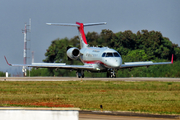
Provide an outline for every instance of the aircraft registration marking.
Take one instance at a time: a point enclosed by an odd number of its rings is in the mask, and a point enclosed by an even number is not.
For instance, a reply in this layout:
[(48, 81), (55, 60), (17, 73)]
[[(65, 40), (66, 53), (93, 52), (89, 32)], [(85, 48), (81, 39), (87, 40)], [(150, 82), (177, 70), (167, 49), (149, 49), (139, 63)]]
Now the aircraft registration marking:
[(86, 56), (89, 57), (94, 57), (98, 56), (98, 54), (94, 54), (86, 53)]

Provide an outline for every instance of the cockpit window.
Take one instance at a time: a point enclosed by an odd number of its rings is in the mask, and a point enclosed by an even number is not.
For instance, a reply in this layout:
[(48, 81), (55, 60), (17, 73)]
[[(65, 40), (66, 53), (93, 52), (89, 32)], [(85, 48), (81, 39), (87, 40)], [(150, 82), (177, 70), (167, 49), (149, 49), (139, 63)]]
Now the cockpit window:
[(116, 52), (113, 53), (109, 52), (108, 53), (104, 53), (103, 52), (102, 57), (120, 57), (120, 54)]
[(103, 52), (102, 57), (105, 57), (106, 53), (104, 53)]
[(120, 55), (116, 52), (114, 52), (114, 57), (120, 57)]
[(108, 53), (107, 52), (106, 57), (113, 57), (113, 54), (112, 53)]

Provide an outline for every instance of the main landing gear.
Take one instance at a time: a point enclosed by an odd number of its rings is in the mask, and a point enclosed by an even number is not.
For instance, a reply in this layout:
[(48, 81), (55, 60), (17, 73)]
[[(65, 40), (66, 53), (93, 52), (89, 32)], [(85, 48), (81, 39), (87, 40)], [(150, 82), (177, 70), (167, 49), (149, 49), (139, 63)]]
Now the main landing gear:
[(84, 71), (82, 70), (77, 70), (76, 75), (78, 78), (84, 78)]
[[(110, 68), (107, 72), (107, 78), (110, 78), (108, 77), (112, 78), (116, 78), (115, 70), (111, 69)], [(82, 70), (77, 70), (76, 75), (78, 78), (84, 78), (84, 71)]]
[(107, 71), (107, 78), (110, 78), (108, 77), (112, 78), (116, 78), (115, 70), (110, 69), (110, 70)]

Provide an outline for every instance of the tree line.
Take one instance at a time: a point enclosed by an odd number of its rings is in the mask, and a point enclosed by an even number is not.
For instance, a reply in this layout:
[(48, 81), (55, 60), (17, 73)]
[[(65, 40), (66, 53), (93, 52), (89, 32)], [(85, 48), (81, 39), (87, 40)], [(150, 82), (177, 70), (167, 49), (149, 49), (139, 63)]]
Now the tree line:
[[(176, 44), (172, 43), (167, 37), (163, 37), (163, 35), (158, 31), (154, 31), (142, 30), (135, 33), (129, 30), (122, 32), (113, 33), (111, 30), (103, 29), (99, 35), (97, 32), (88, 32), (86, 35), (87, 41), (90, 47), (91, 46), (108, 47), (114, 49), (120, 53), (124, 62), (145, 61), (154, 61), (158, 62), (163, 61), (170, 61), (171, 59), (172, 54), (174, 54), (174, 60), (176, 65), (180, 65), (180, 47)], [(66, 56), (67, 47), (72, 46), (70, 47), (75, 47), (79, 48), (80, 46), (79, 42), (79, 38), (80, 37), (76, 36), (70, 39), (66, 38), (61, 38), (63, 39), (58, 38), (52, 41), (51, 44), (46, 51), (45, 56), (46, 58), (42, 61), (48, 63), (54, 63), (52, 62), (58, 63), (75, 64), (82, 65), (82, 63), (78, 60), (74, 60), (68, 61), (67, 54)], [(130, 70), (128, 69), (124, 69), (117, 71), (117, 76), (128, 77), (133, 76), (146, 77), (180, 77), (180, 73), (172, 74), (167, 72), (168, 70), (167, 68), (171, 69), (175, 69), (171, 67), (176, 67), (176, 69), (180, 69), (173, 65), (159, 65), (157, 66), (151, 66), (147, 69), (145, 69), (145, 67), (134, 68)], [(38, 75), (43, 76), (75, 76), (75, 71), (73, 72), (69, 72), (68, 70), (58, 69), (58, 70), (50, 68), (43, 68), (45, 69), (41, 69), (37, 70), (33, 69), (31, 71), (33, 74), (38, 73), (34, 76)], [(105, 77), (107, 73), (85, 73), (85, 76), (92, 77)], [(161, 71), (157, 75), (157, 69)], [(152, 70), (156, 71), (156, 73), (152, 71)]]
[(5, 77), (6, 73), (5, 72), (1, 72), (0, 70), (0, 77)]

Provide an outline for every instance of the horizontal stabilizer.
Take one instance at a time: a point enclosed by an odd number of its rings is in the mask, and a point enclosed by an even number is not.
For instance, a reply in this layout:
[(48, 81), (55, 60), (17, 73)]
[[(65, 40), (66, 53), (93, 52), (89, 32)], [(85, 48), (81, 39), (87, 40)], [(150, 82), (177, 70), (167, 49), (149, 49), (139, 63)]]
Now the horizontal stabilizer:
[(105, 22), (101, 22), (97, 23), (84, 23), (84, 26), (89, 26), (100, 25), (104, 25), (108, 23)]
[(62, 26), (67, 26), (80, 27), (78, 26), (80, 25), (76, 24), (71, 23), (73, 24), (67, 23), (47, 23), (45, 24), (49, 25)]
[[(80, 27), (80, 25), (79, 24), (69, 23), (45, 23), (48, 25), (63, 26), (69, 26), (76, 27)], [(105, 22), (101, 22), (97, 23), (84, 23), (83, 26), (89, 26), (100, 25), (104, 25), (108, 23)], [(78, 23), (78, 22), (77, 21), (77, 23)]]

